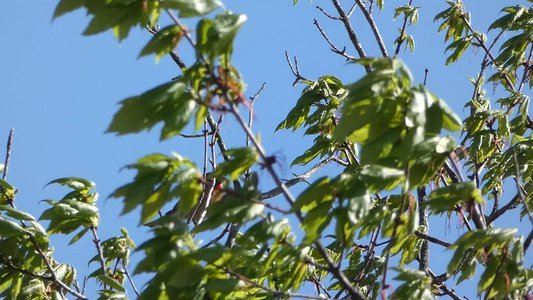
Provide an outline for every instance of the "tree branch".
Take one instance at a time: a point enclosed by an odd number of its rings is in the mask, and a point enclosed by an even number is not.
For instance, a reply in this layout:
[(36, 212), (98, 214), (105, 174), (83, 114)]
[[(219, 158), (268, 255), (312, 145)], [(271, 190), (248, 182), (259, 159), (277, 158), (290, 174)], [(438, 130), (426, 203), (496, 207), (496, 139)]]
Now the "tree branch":
[(106, 275), (105, 261), (101, 247), (100, 240), (98, 236), (96, 227), (94, 226), (90, 226), (90, 229), (92, 233), (93, 237), (93, 243), (94, 243), (97, 250), (98, 256), (98, 258), (103, 274)]
[[(331, 156), (321, 161), (315, 165), (305, 173), (296, 177), (286, 181), (285, 184), (288, 187), (292, 186), (298, 183), (305, 181), (324, 166), (332, 161), (337, 161), (335, 157)], [(272, 198), (282, 193), (282, 189), (280, 187), (276, 187), (266, 192), (260, 194), (259, 199), (263, 200), (264, 199)]]
[(130, 284), (131, 285), (133, 290), (137, 297), (141, 296), (133, 281), (129, 273), (128, 268), (124, 260), (125, 259), (121, 259), (122, 264), (124, 269), (124, 273), (126, 276)]
[(314, 24), (317, 28), (320, 33), (326, 41), (330, 46), (330, 50), (333, 52), (346, 58), (346, 60), (355, 60), (356, 58), (346, 53), (346, 47), (345, 47), (341, 50), (337, 47), (332, 42), (327, 35), (320, 26), (318, 21), (314, 18)]
[(414, 234), (418, 237), (430, 242), (440, 245), (444, 247), (449, 247), (453, 244), (448, 242), (447, 242), (432, 236), (431, 236), (419, 231), (415, 231)]
[[(397, 57), (399, 54), (401, 46), (403, 43), (405, 39), (405, 33), (407, 25), (408, 17), (407, 15), (404, 15), (404, 18), (401, 31), (400, 32), (400, 37), (399, 35), (397, 46), (394, 53), (394, 57)], [(409, 0), (408, 6), (412, 6), (412, 0)]]
[(388, 57), (388, 53), (378, 28), (373, 17), (366, 8), (363, 4), (361, 0), (355, 0), (356, 4), (358, 5), (362, 12), (369, 25), (371, 28), (377, 43), (380, 49), (381, 53), (383, 57)]
[[(339, 15), (340, 19), (340, 20), (344, 25), (350, 40), (358, 53), (360, 58), (365, 58), (366, 56), (365, 52), (351, 24), (347, 15), (343, 9), (339, 1), (340, 0), (332, 0), (332, 2), (336, 9)], [(367, 73), (371, 72), (371, 68), (369, 66), (365, 65), (365, 69)]]
[[(251, 131), (246, 125), (235, 104), (231, 101), (230, 106), (230, 110), (243, 130), (246, 132), (257, 151), (264, 165), (276, 184), (282, 191), (282, 192), (290, 206), (293, 207), (295, 200), (285, 184), (281, 180), (273, 168), (272, 164), (270, 164), (266, 152), (261, 144), (260, 144)], [(338, 268), (330, 257), (325, 248), (318, 239), (314, 243), (317, 249), (326, 262), (331, 273), (348, 292), (351, 297), (356, 300), (365, 299), (363, 295), (351, 285), (348, 279), (342, 271)], [(303, 217), (300, 211), (296, 211), (295, 214), (300, 223), (303, 223)]]

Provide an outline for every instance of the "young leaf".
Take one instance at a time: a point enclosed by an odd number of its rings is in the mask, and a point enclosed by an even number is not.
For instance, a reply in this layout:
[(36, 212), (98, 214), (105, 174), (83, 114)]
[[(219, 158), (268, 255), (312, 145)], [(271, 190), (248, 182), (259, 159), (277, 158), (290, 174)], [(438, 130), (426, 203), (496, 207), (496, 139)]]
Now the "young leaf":
[(229, 159), (221, 163), (217, 168), (213, 174), (213, 176), (218, 177), (223, 177), (229, 175), (229, 179), (232, 181), (236, 179), (247, 170), (257, 161), (258, 157), (256, 152), (253, 148), (247, 147), (237, 148), (228, 150), (225, 154), (228, 155)]
[(183, 18), (196, 17), (205, 15), (210, 13), (216, 9), (222, 7), (222, 3), (217, 0), (193, 0), (195, 1), (187, 0), (169, 0), (161, 2), (162, 7), (168, 9), (175, 9), (179, 11), (179, 17)]
[(139, 57), (145, 56), (151, 54), (156, 54), (156, 62), (158, 62), (162, 56), (163, 56), (174, 50), (182, 37), (183, 33), (180, 27), (176, 25), (172, 25), (164, 28), (157, 32), (148, 43), (144, 46), (139, 55)]
[(89, 180), (77, 177), (67, 177), (65, 178), (61, 178), (53, 180), (46, 184), (46, 186), (53, 184), (58, 184), (69, 187), (75, 190), (77, 190), (90, 189), (95, 187), (95, 183)]
[(78, 9), (84, 6), (86, 1), (87, 0), (61, 0), (57, 5), (56, 7), (53, 15), (53, 19), (55, 19), (65, 14)]
[(483, 201), (481, 192), (476, 186), (475, 182), (459, 182), (461, 183), (456, 183), (434, 190), (430, 195), (428, 201), (423, 204), (430, 208), (431, 213), (438, 214), (454, 210), (456, 204), (465, 202), (468, 200), (472, 200), (478, 203), (482, 203)]

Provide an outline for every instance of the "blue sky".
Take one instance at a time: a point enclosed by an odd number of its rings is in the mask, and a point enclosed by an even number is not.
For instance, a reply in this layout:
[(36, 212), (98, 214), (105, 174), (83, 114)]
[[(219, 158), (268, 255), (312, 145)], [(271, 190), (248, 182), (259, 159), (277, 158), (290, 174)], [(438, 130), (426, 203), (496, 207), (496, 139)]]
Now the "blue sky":
[[(154, 57), (137, 58), (139, 51), (151, 36), (141, 29), (131, 31), (129, 38), (119, 44), (110, 32), (85, 38), (81, 33), (89, 20), (81, 10), (52, 22), (55, 2), (37, 1), (25, 7), (13, 0), (3, 4), (5, 13), (0, 22), (4, 30), (0, 59), (0, 158), (4, 155), (3, 145), (10, 128), (16, 128), (8, 180), (19, 189), (16, 202), (18, 208), (39, 216), (47, 206), (39, 200), (60, 197), (65, 190), (54, 187), (43, 188), (46, 183), (58, 177), (77, 176), (95, 181), (101, 196), (98, 205), (101, 211), (100, 237), (105, 239), (118, 234), (120, 226), (126, 226), (137, 244), (147, 238), (146, 229), (136, 227), (139, 216), (135, 213), (119, 217), (122, 206), (121, 201), (105, 199), (113, 190), (131, 179), (132, 174), (119, 169), (146, 154), (159, 152), (167, 154), (174, 151), (202, 162), (197, 150), (201, 142), (179, 139), (159, 143), (157, 130), (147, 133), (118, 137), (104, 133), (121, 99), (147, 90), (178, 75), (180, 71), (167, 56), (156, 65)], [(254, 129), (260, 133), (266, 149), (271, 153), (278, 151), (287, 159), (281, 175), (286, 178), (293, 172), (304, 172), (304, 168), (289, 169), (290, 162), (311, 145), (311, 140), (302, 138), (300, 133), (281, 132), (274, 134), (274, 128), (285, 116), (301, 93), (301, 86), (292, 87), (293, 77), (285, 61), (284, 50), (298, 57), (302, 74), (310, 79), (329, 74), (338, 76), (346, 83), (354, 82), (362, 75), (361, 70), (332, 53), (313, 25), (313, 18), (317, 18), (331, 39), (341, 48), (346, 45), (349, 53), (356, 55), (340, 23), (328, 19), (314, 7), (320, 5), (330, 12), (334, 11), (328, 1), (302, 1), (294, 7), (291, 0), (256, 1), (228, 0), (224, 2), (228, 9), (248, 15), (248, 20), (237, 39), (234, 52), (234, 63), (241, 71), (248, 86), (248, 95), (252, 96), (264, 81), (268, 85), (255, 106)], [(443, 34), (436, 34), (438, 25), (432, 22), (435, 15), (446, 7), (445, 1), (415, 1), (414, 6), (421, 6), (419, 24), (409, 29), (416, 42), (416, 54), (404, 52), (400, 55), (411, 70), (416, 82), (422, 83), (425, 68), (429, 68), (428, 87), (464, 117), (463, 106), (472, 94), (468, 76), (476, 76), (481, 58), (471, 51), (457, 64), (445, 67)], [(81, 274), (87, 274), (86, 261), (96, 253), (88, 236), (72, 247), (66, 247), (67, 238), (53, 236), (57, 260), (75, 264)], [(475, 28), (485, 30), (491, 20), (504, 5), (515, 5), (518, 1), (465, 1)], [(401, 21), (391, 22), (392, 11), (388, 9), (378, 15), (377, 20), (390, 53)], [(354, 24), (369, 55), (379, 55), (367, 24), (356, 13)], [(230, 146), (241, 146), (245, 136), (233, 126), (227, 124), (222, 133)], [(453, 241), (461, 230), (451, 230), (446, 239)], [(400, 5), (407, 1), (385, 1), (385, 6)], [(496, 100), (498, 95), (488, 91), (488, 96)], [(140, 284), (145, 279), (141, 277), (136, 279)], [(261, 178), (265, 180), (269, 177), (264, 173)], [(352, 2), (344, 1), (346, 8)]]

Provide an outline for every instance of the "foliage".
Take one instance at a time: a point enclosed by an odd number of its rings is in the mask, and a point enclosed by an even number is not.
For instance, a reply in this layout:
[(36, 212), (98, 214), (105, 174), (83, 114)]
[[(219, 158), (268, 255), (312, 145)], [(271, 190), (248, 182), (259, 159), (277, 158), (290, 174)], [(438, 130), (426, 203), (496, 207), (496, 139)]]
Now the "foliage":
[[(151, 227), (152, 237), (136, 247), (124, 227), (120, 235), (100, 242), (97, 233), (100, 219), (94, 182), (74, 177), (57, 179), (50, 182), (72, 189), (61, 200), (43, 200), (50, 206), (38, 219), (15, 208), (16, 188), (4, 179), (0, 179), (0, 294), (7, 299), (64, 299), (68, 296), (86, 300), (75, 267), (54, 260), (49, 235), (74, 233), (71, 244), (91, 232), (97, 254), (88, 262), (99, 265), (89, 278), (100, 282), (99, 299), (127, 299), (128, 280), (138, 299), (287, 299), (292, 297), (362, 299), (387, 298), (388, 290), (392, 299), (431, 299), (445, 295), (457, 300), (463, 280), (476, 280), (478, 295), (487, 299), (530, 298), (533, 272), (523, 261), (533, 238), (533, 231), (524, 237), (515, 229), (499, 228), (494, 221), (516, 208), (533, 225), (532, 121), (529, 116), (527, 89), (532, 87), (533, 8), (519, 5), (502, 8), (502, 17), (492, 22), (487, 32), (476, 32), (463, 2), (447, 0), (448, 7), (434, 17), (447, 45), (447, 64), (458, 62), (467, 49), (477, 49), (483, 56), (477, 78), (471, 78), (474, 93), (465, 105), (471, 111), (463, 121), (424, 84), (417, 84), (398, 56), (403, 43), (415, 52), (414, 38), (406, 31), (419, 20), (418, 8), (409, 3), (393, 9), (394, 18), (403, 19), (394, 54), (389, 56), (373, 19), (374, 10), (386, 10), (385, 1), (355, 2), (372, 28), (381, 52), (375, 58), (358, 51), (357, 58), (337, 49), (318, 26), (335, 53), (348, 59), (353, 68), (361, 68), (366, 73), (347, 82), (329, 74), (314, 80), (303, 78), (297, 66), (290, 68), (304, 91), (275, 130), (303, 130), (304, 135), (314, 137), (313, 144), (294, 159), (290, 165), (312, 166), (306, 175), (283, 182), (275, 171), (276, 155), (267, 153), (241, 114), (254, 108), (247, 96), (242, 76), (232, 62), (234, 41), (247, 16), (226, 11), (218, 0), (61, 0), (55, 10), (54, 19), (79, 8), (86, 11), (90, 19), (85, 36), (111, 30), (119, 41), (125, 39), (133, 27), (140, 26), (153, 34), (138, 56), (155, 55), (156, 60), (169, 53), (183, 72), (180, 77), (122, 101), (107, 131), (121, 136), (158, 128), (161, 140), (176, 138), (189, 125), (202, 133), (206, 148), (203, 167), (177, 154), (151, 154), (126, 167), (137, 172), (131, 182), (119, 187), (111, 196), (123, 200), (123, 215), (140, 207), (140, 223)], [(452, 244), (432, 235), (427, 217), (457, 216), (465, 232)], [(247, 136), (246, 146), (226, 149), (215, 116), (231, 115)], [(428, 257), (428, 242), (452, 252), (445, 274), (435, 275)], [(147, 273), (153, 277), (138, 291), (128, 271), (130, 252), (134, 249), (144, 255), (134, 269), (134, 274)], [(313, 180), (295, 197), (288, 187), (303, 181), (332, 160), (337, 162), (336, 170)], [(332, 1), (357, 51), (360, 46), (348, 16), (337, 0)], [(495, 110), (484, 90), (486, 84), (496, 84), (504, 96), (496, 101), (501, 107)], [(195, 51), (189, 66), (172, 50), (185, 43)], [(258, 172), (265, 170), (276, 186), (269, 192), (261, 191)], [(159, 29), (160, 16), (166, 11), (174, 23)], [(177, 18), (190, 18), (197, 27), (188, 30)], [(280, 206), (270, 200), (278, 195), (286, 201)], [(221, 235), (204, 244), (199, 237), (213, 236)], [(317, 288), (314, 295), (309, 294), (308, 283)], [(170, 205), (174, 207), (163, 216), (161, 212)], [(464, 140), (455, 142), (459, 130)], [(225, 160), (218, 163), (217, 150)], [(46, 231), (39, 222), (48, 221)], [(498, 201), (512, 199), (503, 206)]]

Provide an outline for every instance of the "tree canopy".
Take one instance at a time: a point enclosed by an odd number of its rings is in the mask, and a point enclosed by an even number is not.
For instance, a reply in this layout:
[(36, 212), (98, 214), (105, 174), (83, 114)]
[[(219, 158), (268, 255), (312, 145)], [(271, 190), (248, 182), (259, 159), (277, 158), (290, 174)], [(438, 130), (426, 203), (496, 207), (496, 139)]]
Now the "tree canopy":
[[(458, 63), (466, 55), (478, 65), (470, 74), (447, 74), (470, 80), (472, 88), (462, 97), (467, 114), (463, 119), (431, 89), (429, 68), (418, 82), (400, 56), (416, 53), (415, 38), (410, 32), (418, 24), (421, 8), (412, 0), (400, 6), (381, 0), (342, 2), (335, 0), (316, 9), (329, 22), (336, 23), (345, 35), (345, 47), (332, 40), (319, 20), (313, 22), (324, 44), (354, 72), (350, 79), (326, 73), (312, 79), (301, 70), (302, 62), (285, 52), (286, 62), (301, 95), (276, 123), (275, 132), (304, 135), (312, 145), (297, 144), (298, 152), (289, 165), (304, 171), (284, 179), (282, 154), (266, 149), (252, 123), (262, 112), (254, 107), (266, 86), (250, 92), (235, 60), (236, 40), (248, 19), (245, 12), (230, 12), (220, 0), (60, 0), (55, 9), (53, 19), (80, 9), (87, 13), (88, 24), (82, 34), (88, 36), (110, 31), (119, 42), (140, 32), (148, 37), (138, 56), (154, 56), (157, 63), (168, 54), (179, 75), (120, 102), (106, 132), (120, 136), (155, 130), (161, 141), (174, 140), (196, 146), (203, 159), (196, 161), (179, 153), (149, 153), (125, 166), (134, 176), (109, 195), (123, 204), (122, 214), (138, 214), (139, 226), (151, 228), (148, 239), (134, 242), (130, 234), (136, 227), (122, 228), (119, 236), (99, 238), (100, 215), (97, 185), (89, 179), (67, 176), (48, 182), (69, 189), (61, 198), (43, 200), (47, 207), (38, 218), (17, 208), (17, 188), (7, 178), (14, 132), (10, 132), (0, 185), (0, 297), (11, 299), (87, 299), (96, 294), (101, 299), (420, 299), (476, 297), (487, 299), (528, 299), (532, 296), (531, 242), (533, 238), (533, 170), (532, 132), (533, 122), (529, 116), (529, 94), (533, 85), (533, 7), (530, 0), (503, 7), (485, 30), (476, 27), (463, 0), (446, 1), (446, 7), (432, 18), (444, 40), (442, 47), (446, 65)], [(53, 235), (67, 235), (71, 245), (89, 237), (94, 243), (94, 256), (84, 258), (94, 272), (79, 275), (75, 265), (67, 264), (54, 255)], [(398, 21), (399, 29), (393, 41), (386, 41), (376, 20), (389, 15)], [(441, 227), (446, 221), (460, 227), (459, 238), (449, 241)], [(142, 255), (137, 263), (130, 265), (132, 251)], [(149, 274), (146, 282), (135, 282), (137, 274)], [(96, 282), (95, 291), (86, 290), (86, 281)], [(474, 282), (475, 292), (465, 289), (466, 282)], [(516, 223), (500, 222), (504, 216), (516, 219)], [(305, 4), (294, 0), (295, 12)]]

